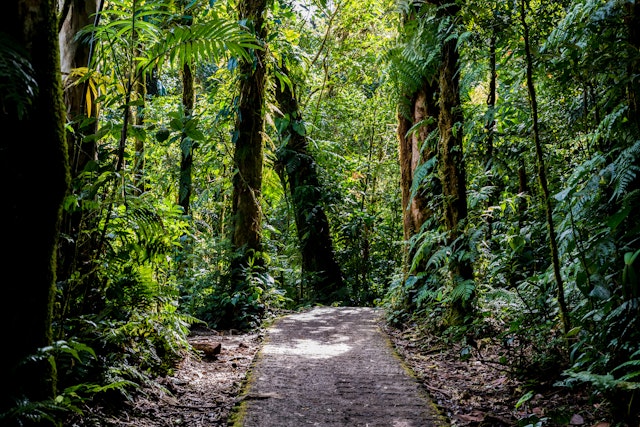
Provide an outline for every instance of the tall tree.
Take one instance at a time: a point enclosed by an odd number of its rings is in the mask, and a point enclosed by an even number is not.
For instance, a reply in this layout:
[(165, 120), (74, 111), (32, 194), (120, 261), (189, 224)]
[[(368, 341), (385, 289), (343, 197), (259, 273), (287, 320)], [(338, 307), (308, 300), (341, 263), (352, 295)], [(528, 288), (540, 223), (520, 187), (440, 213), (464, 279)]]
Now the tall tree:
[(570, 322), (568, 309), (565, 300), (564, 284), (561, 274), (557, 240), (554, 222), (553, 213), (542, 144), (539, 127), (538, 112), (538, 104), (535, 84), (533, 78), (533, 59), (531, 51), (529, 28), (527, 17), (528, 0), (521, 0), (520, 5), (520, 16), (523, 33), (524, 50), (526, 66), (526, 82), (531, 110), (533, 139), (535, 148), (537, 165), (537, 175), (542, 194), (545, 210), (548, 233), (552, 259), (552, 266), (557, 289), (557, 299), (560, 310), (560, 315), (563, 326), (564, 332), (568, 333), (570, 329)]
[[(180, 167), (178, 203), (182, 208), (185, 215), (189, 214), (192, 186), (194, 140), (184, 130), (181, 136), (180, 147), (181, 158)], [(191, 120), (194, 112), (195, 96), (194, 79), (191, 61), (185, 60), (182, 69), (182, 104), (184, 111), (185, 122)], [(193, 20), (193, 16), (187, 16), (185, 10), (183, 20), (185, 25), (190, 26)]]
[[(282, 179), (288, 186), (293, 206), (298, 238), (302, 259), (302, 272), (303, 280), (313, 291), (313, 297), (318, 301), (329, 302), (344, 288), (342, 272), (335, 258), (328, 220), (322, 205), (321, 190), (314, 158), (308, 149), (308, 142), (300, 108), (291, 86), (284, 84), (276, 87), (276, 99), (282, 114), (279, 121), (278, 132), (284, 144), (277, 152), (277, 168)], [(283, 73), (288, 74), (287, 69), (283, 66)]]
[[(450, 35), (443, 41), (438, 81), (439, 87), (439, 106), (438, 127), (439, 131), (438, 154), (439, 169), (442, 185), (444, 217), (444, 224), (449, 233), (449, 244), (463, 235), (461, 228), (467, 216), (466, 173), (463, 151), (463, 118), (460, 97), (459, 81), (460, 77), (458, 42), (457, 38)], [(470, 260), (463, 255), (453, 264), (451, 273), (454, 277), (454, 282), (466, 290), (453, 298), (448, 315), (448, 322), (457, 323), (463, 320), (466, 315), (470, 314), (473, 293), (466, 291), (472, 289), (473, 271)], [(460, 8), (455, 4), (440, 5), (441, 19), (449, 19), (454, 25)], [(469, 250), (467, 241), (463, 237), (457, 249), (463, 253)]]
[[(266, 50), (262, 49), (254, 49), (250, 58), (241, 58), (239, 67), (240, 83), (235, 130), (233, 141), (235, 145), (232, 205), (233, 224), (231, 234), (231, 241), (234, 252), (231, 265), (232, 271), (232, 286), (240, 288), (244, 285), (245, 271), (255, 257), (255, 266), (259, 266), (261, 262), (262, 241), (261, 230), (262, 219), (261, 194), (263, 163), (263, 142), (264, 120), (263, 111), (265, 100)], [(238, 6), (240, 20), (245, 22), (260, 42), (264, 42), (267, 35), (267, 28), (264, 16), (267, 8), (267, 0), (241, 0)]]
[[(433, 216), (433, 200), (439, 191), (439, 184), (436, 171), (435, 157), (437, 149), (437, 141), (433, 138), (437, 129), (437, 119), (439, 114), (438, 87), (433, 66), (428, 64), (424, 57), (415, 58), (416, 54), (413, 45), (426, 34), (424, 12), (417, 7), (412, 6), (402, 15), (403, 53), (398, 62), (401, 92), (398, 108), (398, 119), (397, 136), (399, 144), (400, 182), (402, 198), (402, 210), (404, 238), (406, 242), (420, 232), (425, 221)], [(414, 254), (409, 251), (409, 247), (405, 245), (405, 255), (406, 261), (404, 266), (406, 271)], [(413, 63), (406, 71), (402, 71), (406, 65)], [(423, 45), (418, 41), (418, 46)], [(419, 70), (418, 74), (413, 70)]]
[[(436, 96), (437, 87), (426, 80), (414, 93), (406, 95), (403, 103), (399, 106), (398, 115), (398, 125), (399, 155), (401, 179), (404, 236), (407, 241), (414, 235), (419, 232), (425, 220), (433, 214), (429, 204), (429, 192), (422, 181), (426, 175), (433, 173), (434, 167), (429, 161), (434, 157), (436, 152), (434, 144), (427, 141), (428, 136), (437, 128), (437, 118), (439, 114), (439, 107)], [(423, 170), (417, 173), (420, 166)]]
[(0, 321), (5, 331), (4, 338), (8, 344), (0, 370), (3, 384), (0, 390), (0, 414), (12, 406), (16, 397), (25, 396), (29, 399), (44, 399), (54, 396), (55, 376), (47, 359), (34, 366), (20, 364), (38, 349), (51, 344), (51, 322), (55, 284), (55, 252), (60, 222), (62, 201), (67, 190), (69, 179), (68, 155), (64, 131), (65, 112), (62, 99), (57, 24), (57, 2), (53, 0), (21, 0), (6, 4), (0, 19), (0, 42), (2, 71), (0, 124), (8, 136), (0, 141), (0, 179), (5, 199), (0, 215), (0, 220), (5, 228), (4, 236), (11, 248), (2, 257), (5, 306), (0, 312)]
[[(61, 65), (64, 87), (64, 100), (67, 112), (66, 120), (69, 124), (66, 136), (69, 152), (70, 169), (72, 181), (76, 181), (72, 186), (72, 192), (81, 198), (85, 182), (81, 173), (96, 160), (96, 140), (90, 137), (96, 133), (98, 122), (98, 108), (96, 104), (95, 80), (91, 78), (91, 72), (94, 41), (90, 34), (81, 35), (81, 31), (90, 24), (98, 25), (100, 0), (68, 0), (63, 2), (59, 17), (59, 40)], [(93, 217), (81, 207), (74, 209), (64, 210), (61, 231), (65, 238), (60, 240), (58, 266), (58, 277), (60, 281), (67, 282), (74, 271), (79, 272), (83, 277), (91, 267), (89, 260), (92, 254), (91, 247), (91, 233), (83, 233), (82, 229), (95, 229), (90, 225), (83, 224), (83, 220)], [(69, 286), (65, 286), (63, 292), (67, 301)]]

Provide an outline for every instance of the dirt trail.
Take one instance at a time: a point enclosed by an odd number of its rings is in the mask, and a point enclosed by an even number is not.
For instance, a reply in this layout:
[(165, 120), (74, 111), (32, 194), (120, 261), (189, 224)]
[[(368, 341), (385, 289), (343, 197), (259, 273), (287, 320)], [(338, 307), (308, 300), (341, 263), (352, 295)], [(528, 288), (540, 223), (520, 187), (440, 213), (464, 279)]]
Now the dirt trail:
[(249, 380), (246, 393), (237, 414), (235, 426), (250, 427), (346, 426), (351, 427), (426, 427), (447, 425), (433, 403), (429, 401), (416, 382), (405, 370), (386, 338), (377, 326), (382, 312), (371, 308), (320, 307), (303, 313), (289, 315), (277, 321), (268, 331), (264, 346), (257, 358)]

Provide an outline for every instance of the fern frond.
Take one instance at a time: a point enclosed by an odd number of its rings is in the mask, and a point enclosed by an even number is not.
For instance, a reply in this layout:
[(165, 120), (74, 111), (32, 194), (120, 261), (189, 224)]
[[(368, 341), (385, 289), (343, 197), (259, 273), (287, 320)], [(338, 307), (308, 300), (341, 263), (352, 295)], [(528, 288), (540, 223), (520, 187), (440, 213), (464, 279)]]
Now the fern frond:
[[(438, 157), (434, 156), (426, 162), (419, 165), (415, 170), (412, 182), (410, 197), (410, 201), (414, 199), (429, 176), (435, 173), (435, 167), (437, 162), (437, 158)], [(405, 208), (409, 209), (409, 205)]]
[(612, 177), (612, 182), (614, 185), (614, 191), (610, 200), (612, 201), (620, 198), (624, 195), (631, 184), (637, 178), (640, 167), (638, 165), (640, 158), (640, 139), (633, 144), (633, 145), (622, 151), (614, 163), (613, 166), (614, 173)]
[(475, 284), (473, 280), (465, 280), (456, 284), (456, 286), (452, 289), (450, 293), (450, 297), (452, 301), (461, 301), (465, 302), (470, 300), (475, 290)]
[(243, 31), (237, 23), (223, 18), (215, 17), (208, 21), (187, 26), (178, 26), (171, 29), (166, 37), (148, 50), (148, 59), (141, 65), (160, 63), (166, 58), (171, 62), (181, 67), (186, 63), (194, 61), (215, 62), (225, 57), (230, 56), (250, 58), (248, 49), (262, 49), (256, 38), (247, 32)]

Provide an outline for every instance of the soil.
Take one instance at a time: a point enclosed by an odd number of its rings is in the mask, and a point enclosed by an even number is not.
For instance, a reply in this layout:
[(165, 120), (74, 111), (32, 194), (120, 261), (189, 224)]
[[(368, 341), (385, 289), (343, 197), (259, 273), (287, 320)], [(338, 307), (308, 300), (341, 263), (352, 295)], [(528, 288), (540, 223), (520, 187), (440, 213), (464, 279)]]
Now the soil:
[[(413, 328), (395, 329), (385, 324), (376, 309), (316, 308), (302, 313), (292, 313), (276, 321), (269, 329), (250, 332), (194, 330), (189, 340), (193, 343), (211, 344), (213, 349), (208, 356), (201, 350), (184, 358), (173, 375), (160, 380), (158, 385), (145, 390), (117, 415), (104, 415), (95, 407), (86, 416), (98, 420), (101, 427), (237, 426), (254, 427), (314, 425), (321, 426), (418, 426), (447, 425), (464, 427), (479, 426), (565, 426), (609, 427), (606, 405), (590, 400), (587, 391), (548, 388), (536, 391), (529, 399), (519, 402), (530, 388), (526, 382), (515, 379), (496, 363), (497, 350), (487, 347), (462, 359), (462, 345), (440, 345), (437, 337), (426, 336)], [(276, 421), (270, 416), (284, 412), (287, 417)], [(401, 396), (413, 396), (409, 404)], [(420, 422), (410, 413), (419, 413)], [(214, 347), (221, 344), (218, 355)]]

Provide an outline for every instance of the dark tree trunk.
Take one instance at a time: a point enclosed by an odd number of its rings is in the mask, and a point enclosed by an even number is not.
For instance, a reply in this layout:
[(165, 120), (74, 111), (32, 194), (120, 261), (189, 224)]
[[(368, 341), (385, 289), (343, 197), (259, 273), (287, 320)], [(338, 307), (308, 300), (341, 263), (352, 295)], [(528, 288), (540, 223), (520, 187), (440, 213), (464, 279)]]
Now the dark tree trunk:
[[(466, 175), (462, 143), (463, 129), (462, 125), (463, 121), (459, 92), (459, 74), (457, 40), (453, 38), (445, 42), (442, 47), (442, 61), (439, 73), (439, 109), (438, 126), (439, 131), (438, 158), (442, 189), (444, 209), (444, 224), (449, 233), (449, 241), (452, 242), (462, 235), (460, 227), (467, 216)], [(462, 322), (472, 313), (474, 296), (467, 298), (458, 298), (454, 300), (448, 310), (446, 322), (450, 324), (456, 324)], [(473, 280), (473, 270), (470, 261), (463, 259), (455, 264), (451, 272), (455, 283)], [(458, 10), (457, 6), (450, 5), (442, 8), (442, 13), (451, 17), (455, 16)], [(465, 240), (456, 247), (460, 251), (469, 251), (468, 245)]]
[(631, 119), (635, 123), (636, 127), (640, 128), (640, 82), (637, 77), (640, 73), (640, 0), (627, 3), (627, 26), (629, 30), (629, 42), (632, 48), (634, 55), (631, 59), (631, 63), (629, 67), (629, 76), (632, 77), (629, 87), (629, 99)]
[[(25, 357), (35, 353), (37, 349), (51, 344), (51, 323), (55, 286), (56, 247), (61, 215), (61, 206), (68, 187), (69, 177), (68, 155), (64, 131), (65, 113), (62, 97), (57, 26), (57, 2), (53, 0), (22, 0), (4, 4), (0, 24), (6, 44), (15, 50), (15, 56), (32, 65), (33, 71), (23, 64), (19, 73), (10, 74), (11, 89), (17, 97), (9, 103), (2, 93), (3, 107), (0, 113), (0, 124), (7, 137), (0, 139), (0, 181), (4, 200), (0, 215), (0, 221), (3, 225), (3, 237), (10, 248), (2, 254), (3, 307), (0, 311), (0, 323), (3, 327), (3, 339), (6, 344), (1, 366), (0, 414), (12, 406), (14, 397), (24, 395), (33, 400), (52, 398), (55, 387), (55, 378), (48, 361), (20, 366)], [(24, 80), (22, 72), (31, 75), (33, 81)], [(16, 102), (27, 108), (21, 112)], [(32, 95), (27, 88), (36, 90)]]
[[(190, 210), (190, 203), (192, 186), (193, 153), (194, 145), (193, 140), (184, 133), (181, 140), (181, 156), (179, 186), (179, 198), (178, 203), (183, 209), (184, 215), (188, 215)], [(194, 79), (190, 64), (184, 64), (182, 74), (183, 88), (182, 101), (186, 120), (191, 120), (193, 112), (195, 95), (194, 92)]]
[(280, 134), (286, 145), (277, 151), (277, 165), (279, 173), (286, 178), (293, 205), (298, 238), (301, 252), (303, 281), (313, 290), (313, 298), (322, 302), (332, 302), (344, 288), (341, 270), (335, 258), (328, 220), (322, 205), (321, 190), (314, 159), (308, 151), (308, 143), (297, 101), (289, 86), (285, 85), (276, 89), (276, 99), (281, 111), (289, 121), (285, 129), (280, 129)]
[(545, 206), (546, 219), (549, 237), (549, 242), (552, 258), (552, 266), (557, 287), (557, 298), (560, 311), (560, 316), (565, 334), (571, 329), (568, 309), (565, 300), (564, 284), (561, 276), (557, 240), (554, 224), (550, 192), (548, 188), (542, 143), (540, 137), (538, 118), (538, 109), (535, 86), (533, 79), (533, 62), (529, 40), (529, 28), (526, 18), (527, 0), (521, 0), (520, 6), (521, 16), (521, 22), (523, 29), (523, 37), (526, 66), (526, 81), (531, 109), (534, 142), (536, 154), (538, 178)]
[[(253, 265), (259, 267), (262, 263), (260, 254), (262, 250), (261, 231), (261, 193), (263, 162), (263, 140), (264, 120), (263, 115), (266, 66), (265, 50), (256, 50), (251, 53), (253, 60), (242, 59), (239, 68), (241, 81), (240, 85), (237, 116), (233, 143), (235, 144), (234, 159), (235, 172), (233, 178), (231, 243), (234, 251), (231, 265), (232, 273), (232, 287), (242, 288), (245, 281), (244, 269), (249, 266), (251, 258), (255, 257)], [(247, 21), (247, 26), (251, 27), (259, 40), (265, 40), (267, 32), (264, 16), (268, 0), (241, 0), (239, 4), (239, 19)]]

